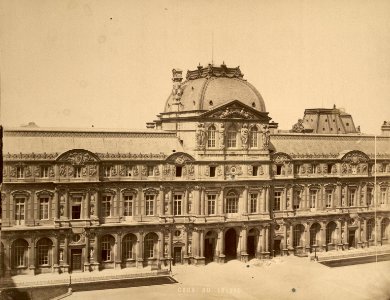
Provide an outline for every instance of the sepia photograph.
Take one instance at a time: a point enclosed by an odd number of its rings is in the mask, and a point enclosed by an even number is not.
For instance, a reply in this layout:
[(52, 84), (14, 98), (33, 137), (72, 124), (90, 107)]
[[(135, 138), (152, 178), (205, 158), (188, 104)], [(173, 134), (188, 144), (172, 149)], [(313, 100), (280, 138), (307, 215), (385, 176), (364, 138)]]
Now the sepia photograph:
[(0, 142), (2, 172), (0, 176), (0, 300), (55, 300), (142, 299), (203, 300), (214, 299), (257, 300), (284, 299), (306, 300), (319, 299), (390, 300), (390, 0), (144, 0), (0, 0)]

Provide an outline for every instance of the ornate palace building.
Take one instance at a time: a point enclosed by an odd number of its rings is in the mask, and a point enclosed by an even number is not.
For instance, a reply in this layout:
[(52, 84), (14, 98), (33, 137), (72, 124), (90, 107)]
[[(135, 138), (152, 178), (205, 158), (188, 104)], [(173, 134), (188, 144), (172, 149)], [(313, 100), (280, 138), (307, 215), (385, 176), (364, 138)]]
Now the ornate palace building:
[(229, 68), (224, 64), (220, 66), (207, 65), (187, 72), (184, 82), (181, 70), (173, 69), (173, 89), (157, 119), (147, 124), (147, 130), (48, 129), (37, 127), (5, 128), (4, 132), (2, 201), (0, 271), (4, 275), (80, 271), (88, 272), (109, 268), (158, 267), (172, 259), (174, 263), (201, 265), (212, 261), (224, 262), (230, 259), (246, 260), (285, 254), (305, 255), (314, 249), (318, 251), (344, 251), (388, 243), (390, 202), (390, 126), (385, 122), (382, 127), (383, 134), (377, 137), (361, 134), (350, 115), (335, 107), (331, 109), (308, 109), (290, 131), (281, 132), (269, 116), (260, 93), (244, 79), (239, 68)]

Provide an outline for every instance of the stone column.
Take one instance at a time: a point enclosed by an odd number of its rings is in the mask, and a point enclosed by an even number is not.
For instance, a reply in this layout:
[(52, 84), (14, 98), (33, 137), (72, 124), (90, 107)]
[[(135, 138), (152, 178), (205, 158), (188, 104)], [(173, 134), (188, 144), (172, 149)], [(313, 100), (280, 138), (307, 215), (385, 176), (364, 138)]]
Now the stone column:
[(90, 259), (91, 261), (90, 254), (90, 249), (89, 245), (90, 243), (89, 236), (89, 232), (87, 232), (85, 236), (85, 241), (84, 258), (84, 271), (90, 271)]
[(87, 190), (85, 194), (85, 200), (84, 213), (83, 215), (85, 219), (89, 219), (90, 217), (90, 194), (88, 190)]
[(266, 226), (265, 231), (265, 249), (268, 254), (269, 252), (269, 226)]
[(172, 257), (172, 231), (173, 230), (169, 229), (168, 232), (168, 258), (171, 259)]
[(97, 234), (96, 233), (94, 237), (93, 248), (93, 267), (93, 271), (98, 271), (99, 269), (99, 238)]
[(310, 251), (310, 225), (306, 223), (305, 226), (305, 244), (304, 246), (307, 252), (308, 252), (309, 249)]
[(204, 243), (205, 239), (204, 234), (204, 230), (201, 230), (200, 233), (200, 257), (203, 258), (204, 258)]
[(115, 261), (114, 265), (115, 269), (119, 269), (121, 268), (122, 260), (122, 238), (121, 234), (117, 234), (116, 236), (115, 245), (114, 261)]
[(187, 215), (188, 213), (188, 195), (189, 193), (187, 187), (184, 194), (183, 209), (183, 215)]
[(289, 250), (293, 250), (294, 247), (293, 246), (294, 237), (293, 234), (293, 227), (294, 227), (292, 223), (291, 222), (289, 229), (290, 229), (289, 238)]
[(247, 214), (248, 210), (248, 186), (245, 186), (243, 192), (243, 201), (242, 212), (243, 214)]
[[(67, 272), (69, 271), (69, 252), (68, 254), (69, 248), (69, 239), (67, 235), (66, 235), (64, 239), (64, 244), (63, 261), (64, 271)], [(96, 253), (96, 250), (95, 251)]]
[(320, 205), (319, 209), (322, 210), (324, 210), (326, 206), (325, 192), (325, 188), (323, 184), (321, 185), (320, 196)]
[(60, 217), (59, 210), (60, 212), (59, 196), (58, 194), (59, 192), (57, 188), (55, 188), (54, 196), (53, 200), (54, 204), (54, 214), (53, 216), (54, 220), (58, 220)]
[(357, 241), (358, 246), (360, 249), (362, 245), (361, 232), (361, 220), (362, 219), (358, 218), (358, 225), (357, 232), (358, 236)]
[(257, 193), (256, 202), (256, 212), (258, 215), (261, 211), (261, 202), (260, 204), (261, 200), (260, 201), (261, 197), (261, 190)]
[(99, 219), (100, 213), (100, 205), (99, 196), (99, 192), (97, 189), (94, 193), (94, 204), (95, 202), (94, 216), (98, 219)]
[(381, 243), (382, 230), (381, 225), (382, 218), (377, 218), (379, 219), (375, 220), (376, 224), (376, 228), (375, 237), (376, 240), (378, 245), (382, 244)]
[(192, 210), (194, 215), (199, 215), (200, 211), (199, 209), (200, 203), (200, 194), (199, 187), (197, 186), (195, 186), (193, 192), (193, 208)]
[[(4, 244), (4, 267), (6, 275), (11, 275), (11, 271), (12, 265), (11, 261), (12, 257), (11, 252), (12, 254), (11, 248), (11, 244)], [(31, 271), (31, 264), (32, 262), (29, 258), (29, 264), (30, 264), (29, 268)], [(32, 270), (32, 274), (34, 274), (35, 269), (35, 265), (34, 268)], [(31, 248), (29, 245), (30, 252), (29, 250), (30, 256), (31, 254)]]
[(52, 248), (53, 250), (52, 258), (53, 256), (53, 270), (55, 273), (59, 273), (59, 256), (58, 258), (59, 252), (59, 244), (58, 239), (55, 235), (54, 238), (54, 243)]
[(283, 225), (283, 250), (282, 248), (283, 254), (287, 254), (288, 245), (287, 244), (287, 225), (285, 222)]
[(218, 214), (220, 215), (224, 214), (224, 191), (223, 187), (222, 187), (220, 192), (218, 204)]
[(343, 244), (342, 237), (342, 226), (341, 221), (336, 221), (337, 225), (337, 238), (338, 242), (337, 240), (338, 245), (337, 246), (339, 251), (341, 249)]
[[(31, 238), (31, 242), (29, 246), (29, 266), (30, 274), (35, 275), (35, 271), (37, 263), (36, 260), (36, 242), (35, 238)], [(8, 258), (10, 261), (11, 257), (11, 245), (9, 245), (9, 252)], [(8, 265), (11, 266), (11, 264)]]
[(270, 213), (269, 204), (269, 188), (268, 185), (265, 189), (265, 208), (267, 213)]
[(192, 235), (192, 253), (195, 259), (199, 257), (199, 234), (198, 230), (194, 229)]
[(322, 221), (321, 224), (321, 231), (320, 235), (321, 239), (321, 243), (324, 251), (327, 249), (326, 236), (326, 227), (325, 222)]
[(143, 232), (139, 232), (138, 234), (137, 232), (137, 242), (138, 244), (136, 256), (137, 258), (137, 268), (142, 268), (143, 266)]
[[(124, 216), (124, 211), (123, 211), (124, 209), (123, 198), (123, 194), (120, 189), (120, 188), (117, 189), (118, 199), (118, 216), (119, 218)], [(154, 212), (156, 212), (155, 210)]]
[(241, 230), (241, 236), (240, 234), (241, 240), (240, 239), (241, 251), (241, 260), (245, 262), (249, 261), (248, 260), (247, 245), (247, 236), (248, 232), (247, 231), (247, 227), (245, 226), (243, 226)]
[(306, 184), (304, 188), (305, 189), (304, 192), (304, 200), (306, 210), (308, 208), (310, 208), (309, 199), (309, 188)]
[(368, 246), (367, 231), (367, 219), (364, 219), (363, 222), (363, 241), (366, 246)]
[(169, 192), (168, 207), (168, 215), (171, 216), (172, 216), (173, 212), (173, 192), (171, 189)]
[(158, 259), (161, 260), (164, 258), (164, 232), (162, 231), (158, 233), (158, 250), (159, 248), (158, 255)]
[(348, 222), (346, 219), (344, 222), (344, 238), (343, 243), (346, 249), (348, 249)]
[(262, 187), (261, 194), (261, 211), (262, 213), (267, 211), (266, 208), (266, 188), (264, 187)]
[(224, 232), (223, 228), (220, 228), (218, 234), (218, 242), (219, 262), (223, 263), (225, 262), (224, 247), (225, 249), (224, 240)]
[(363, 189), (364, 196), (363, 200), (364, 202), (363, 201), (363, 206), (367, 206), (367, 194), (368, 190), (367, 183), (366, 183)]
[(261, 249), (263, 254), (262, 255), (264, 258), (266, 255), (266, 231), (264, 225), (261, 229)]
[(183, 233), (184, 246), (183, 257), (184, 261), (182, 262), (186, 264), (188, 263), (188, 228), (184, 228)]
[(200, 215), (205, 215), (205, 190), (202, 186), (201, 193), (200, 208)]
[(360, 199), (361, 201), (361, 184), (359, 183), (357, 191), (357, 197), (355, 197), (355, 206), (361, 206)]
[(281, 206), (281, 210), (284, 211), (287, 209), (287, 190), (286, 186), (283, 190), (283, 194)]
[(139, 187), (138, 190), (136, 203), (135, 207), (136, 205), (136, 214), (137, 216), (141, 216), (142, 215), (141, 204), (143, 195), (142, 188), (143, 187)]
[(163, 187), (160, 187), (159, 194), (158, 198), (159, 196), (160, 208), (160, 216), (164, 216), (165, 214), (165, 195)]
[(336, 205), (337, 207), (341, 207), (342, 205), (342, 191), (341, 184), (337, 184), (336, 189), (337, 198)]

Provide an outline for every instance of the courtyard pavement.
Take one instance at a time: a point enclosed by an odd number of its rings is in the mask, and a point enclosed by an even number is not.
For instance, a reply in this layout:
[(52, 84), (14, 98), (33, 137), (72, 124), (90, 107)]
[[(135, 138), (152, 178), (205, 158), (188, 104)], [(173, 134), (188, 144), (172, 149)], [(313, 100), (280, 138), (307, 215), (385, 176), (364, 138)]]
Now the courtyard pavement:
[(184, 299), (188, 300), (197, 299), (280, 299), (355, 299), (386, 300), (390, 299), (390, 261), (331, 268), (310, 260), (309, 258), (300, 258), (292, 256), (286, 256), (268, 260), (252, 260), (247, 263), (236, 261), (231, 261), (225, 264), (211, 263), (205, 266), (174, 266), (172, 272), (173, 278), (179, 283), (166, 285), (136, 287), (82, 292), (75, 292), (66, 299), (72, 300), (125, 299), (139, 299), (148, 300), (164, 298), (173, 299)]

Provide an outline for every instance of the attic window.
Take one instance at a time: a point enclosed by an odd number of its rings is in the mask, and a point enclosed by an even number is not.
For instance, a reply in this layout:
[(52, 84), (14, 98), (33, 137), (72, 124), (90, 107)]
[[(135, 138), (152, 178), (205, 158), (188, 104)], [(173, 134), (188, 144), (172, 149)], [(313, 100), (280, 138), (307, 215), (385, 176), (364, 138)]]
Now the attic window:
[(325, 122), (328, 122), (327, 118), (326, 120), (325, 118)]
[(329, 129), (332, 131), (333, 131), (333, 128)]
[(349, 126), (349, 123), (346, 123), (346, 126)]
[(193, 103), (194, 107), (196, 103), (195, 102), (194, 100)]
[(333, 122), (335, 122), (335, 119), (333, 119)]
[(213, 101), (210, 100), (209, 103), (210, 107), (211, 106), (213, 105)]
[(321, 129), (324, 131), (325, 131), (325, 128)]
[(252, 107), (256, 107), (256, 106), (255, 102), (252, 102)]

